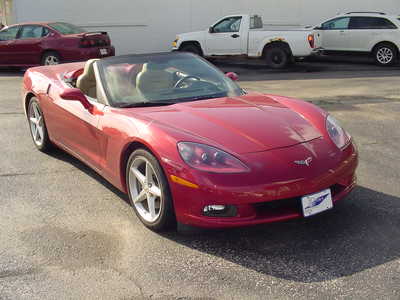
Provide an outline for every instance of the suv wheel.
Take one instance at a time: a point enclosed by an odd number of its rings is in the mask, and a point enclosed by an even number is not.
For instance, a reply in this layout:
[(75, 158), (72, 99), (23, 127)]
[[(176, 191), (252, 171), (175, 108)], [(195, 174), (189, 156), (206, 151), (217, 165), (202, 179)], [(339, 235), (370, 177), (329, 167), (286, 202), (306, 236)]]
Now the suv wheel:
[(388, 66), (392, 65), (396, 62), (397, 58), (397, 53), (396, 49), (392, 45), (386, 44), (381, 44), (376, 47), (373, 52), (375, 60), (378, 65), (384, 66)]

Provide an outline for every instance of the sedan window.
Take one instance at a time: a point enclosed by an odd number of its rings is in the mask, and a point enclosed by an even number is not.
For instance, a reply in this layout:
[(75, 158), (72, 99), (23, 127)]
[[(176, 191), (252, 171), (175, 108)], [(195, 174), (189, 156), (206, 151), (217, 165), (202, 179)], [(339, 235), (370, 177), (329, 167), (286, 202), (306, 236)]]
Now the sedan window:
[(350, 18), (351, 17), (344, 17), (340, 18), (337, 18), (326, 22), (322, 24), (322, 29), (327, 30), (344, 30), (349, 28)]
[(63, 35), (78, 34), (88, 32), (82, 28), (79, 27), (72, 24), (61, 22), (56, 22), (58, 23), (52, 23), (47, 25), (51, 27), (51, 28), (57, 31)]
[(43, 28), (42, 26), (32, 25), (26, 25), (28, 26), (23, 26), (21, 30), (19, 35), (19, 39), (30, 39), (39, 38), (43, 37), (43, 32), (44, 34)]
[(5, 41), (12, 40), (16, 39), (19, 29), (19, 26), (12, 26), (14, 27), (7, 28), (0, 31), (0, 41)]

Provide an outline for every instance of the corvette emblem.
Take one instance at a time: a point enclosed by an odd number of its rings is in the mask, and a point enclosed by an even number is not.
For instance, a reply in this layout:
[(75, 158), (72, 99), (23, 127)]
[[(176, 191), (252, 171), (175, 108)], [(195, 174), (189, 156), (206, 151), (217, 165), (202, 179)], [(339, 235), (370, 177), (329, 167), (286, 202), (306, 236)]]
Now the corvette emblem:
[(302, 165), (310, 166), (312, 162), (313, 158), (311, 157), (309, 157), (304, 160), (298, 160), (294, 161), (295, 164)]

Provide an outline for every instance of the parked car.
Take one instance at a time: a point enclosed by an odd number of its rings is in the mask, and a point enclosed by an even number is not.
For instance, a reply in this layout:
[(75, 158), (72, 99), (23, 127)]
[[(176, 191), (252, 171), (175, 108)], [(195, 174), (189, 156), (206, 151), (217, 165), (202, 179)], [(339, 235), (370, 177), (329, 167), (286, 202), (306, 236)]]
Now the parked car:
[(62, 62), (83, 61), (88, 59), (106, 57), (115, 55), (115, 50), (111, 43), (109, 36), (106, 32), (88, 32), (81, 28), (68, 23), (58, 22), (48, 23), (34, 23), (18, 24), (7, 27), (0, 31), (0, 66), (13, 66), (22, 67), (42, 65), (51, 65), (58, 64)]
[(400, 42), (400, 16), (393, 16), (377, 12), (350, 12), (345, 14), (339, 15), (324, 22), (316, 27), (318, 38), (326, 54), (345, 53), (368, 53), (372, 54), (377, 64), (384, 66), (393, 65), (397, 60), (399, 56)]
[(210, 228), (252, 225), (310, 216), (330, 209), (354, 188), (356, 181), (355, 173), (358, 159), (357, 151), (350, 136), (331, 115), (310, 103), (284, 97), (254, 93), (247, 93), (234, 82), (205, 60), (192, 53), (176, 53), (130, 55), (72, 64), (31, 68), (24, 75), (23, 104), (34, 144), (40, 151), (49, 151), (53, 144), (75, 156), (90, 166), (119, 189), (128, 194), (133, 208), (141, 221), (152, 230), (162, 230), (178, 221), (184, 224)]
[(305, 28), (289, 28), (279, 30), (278, 26), (273, 26), (269, 29), (264, 27), (262, 18), (257, 15), (235, 15), (225, 17), (218, 21), (205, 31), (194, 32), (179, 34), (173, 44), (173, 50), (190, 52), (207, 57), (211, 57), (216, 56), (220, 57), (245, 56), (251, 58), (263, 58), (271, 68), (284, 68), (296, 57), (306, 57), (318, 51), (313, 32)]

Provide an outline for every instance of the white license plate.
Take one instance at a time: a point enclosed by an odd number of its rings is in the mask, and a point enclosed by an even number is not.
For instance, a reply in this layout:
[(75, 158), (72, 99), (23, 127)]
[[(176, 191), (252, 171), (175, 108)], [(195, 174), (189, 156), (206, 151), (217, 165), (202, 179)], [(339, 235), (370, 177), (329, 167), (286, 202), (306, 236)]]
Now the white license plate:
[(107, 55), (108, 54), (108, 50), (106, 49), (100, 49), (100, 54), (103, 55)]
[(333, 208), (333, 203), (332, 199), (331, 190), (327, 189), (318, 193), (307, 195), (302, 197), (301, 202), (302, 200), (303, 213), (304, 217), (308, 217), (322, 212), (330, 209)]

